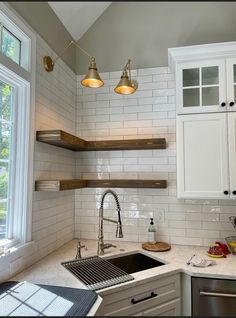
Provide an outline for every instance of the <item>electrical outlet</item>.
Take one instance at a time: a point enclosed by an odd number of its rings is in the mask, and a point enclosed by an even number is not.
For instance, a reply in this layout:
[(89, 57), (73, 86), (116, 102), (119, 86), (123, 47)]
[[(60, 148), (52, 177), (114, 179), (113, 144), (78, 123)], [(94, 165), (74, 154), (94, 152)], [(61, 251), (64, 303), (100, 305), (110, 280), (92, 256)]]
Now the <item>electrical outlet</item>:
[(236, 228), (236, 216), (230, 216), (229, 219), (235, 228)]
[(163, 209), (157, 209), (156, 214), (155, 212), (156, 216), (156, 218), (155, 216), (156, 221), (160, 223), (161, 222), (162, 224), (165, 220), (165, 210)]

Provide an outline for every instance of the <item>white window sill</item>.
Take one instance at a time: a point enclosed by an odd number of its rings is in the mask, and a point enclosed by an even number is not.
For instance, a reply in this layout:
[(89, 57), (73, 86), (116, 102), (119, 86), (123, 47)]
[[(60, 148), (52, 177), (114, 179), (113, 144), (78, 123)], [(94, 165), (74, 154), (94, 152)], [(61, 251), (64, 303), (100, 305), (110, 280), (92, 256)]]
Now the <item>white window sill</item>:
[(22, 253), (24, 253), (25, 249), (32, 248), (33, 248), (34, 242), (35, 241), (31, 241), (23, 244), (13, 240), (6, 240), (4, 241), (8, 241), (8, 248), (5, 243), (5, 245), (0, 245), (0, 265), (2, 261), (5, 262), (9, 260), (12, 260), (16, 255), (23, 256)]
[(7, 249), (20, 243), (19, 242), (19, 241), (14, 239), (10, 240), (11, 239), (3, 239), (1, 240), (0, 241), (0, 248), (7, 248)]

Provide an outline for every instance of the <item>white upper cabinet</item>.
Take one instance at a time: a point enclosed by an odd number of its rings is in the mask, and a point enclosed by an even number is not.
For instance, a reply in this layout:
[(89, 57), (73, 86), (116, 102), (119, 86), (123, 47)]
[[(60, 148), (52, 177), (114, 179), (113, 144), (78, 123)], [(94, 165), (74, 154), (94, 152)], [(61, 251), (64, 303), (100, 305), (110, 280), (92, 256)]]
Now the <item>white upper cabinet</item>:
[[(210, 114), (194, 114), (179, 116), (177, 118), (177, 193), (179, 198), (229, 198), (230, 194), (229, 176), (228, 153), (227, 113), (212, 113)], [(232, 137), (235, 141), (236, 116), (234, 116), (235, 120), (232, 129)], [(235, 150), (232, 153), (232, 162), (236, 163), (235, 158)], [(236, 179), (234, 181), (236, 186)], [(233, 166), (232, 169), (236, 170)]]
[(213, 112), (236, 111), (236, 107), (235, 103), (236, 99), (236, 42), (227, 42), (223, 43), (191, 46), (169, 49), (169, 65), (175, 73), (176, 81), (176, 92), (177, 114), (206, 113)]
[(229, 158), (229, 164), (230, 182), (230, 196), (232, 199), (236, 199), (236, 112), (230, 112), (232, 113), (228, 113), (228, 138)]
[(178, 113), (189, 113), (212, 112), (218, 112), (224, 110), (226, 105), (225, 82), (225, 60), (216, 60), (210, 61), (191, 62), (179, 64), (177, 67), (176, 78), (176, 91), (177, 109)]
[(226, 79), (227, 85), (227, 96), (228, 110), (231, 111), (236, 111), (236, 57), (234, 58), (228, 58), (226, 59), (227, 81)]

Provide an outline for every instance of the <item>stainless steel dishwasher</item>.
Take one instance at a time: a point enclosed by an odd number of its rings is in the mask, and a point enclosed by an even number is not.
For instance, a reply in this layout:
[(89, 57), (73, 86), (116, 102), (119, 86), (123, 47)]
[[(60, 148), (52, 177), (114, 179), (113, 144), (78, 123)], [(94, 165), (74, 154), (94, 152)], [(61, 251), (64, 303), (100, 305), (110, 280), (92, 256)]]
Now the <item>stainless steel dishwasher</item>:
[(225, 317), (230, 316), (236, 316), (236, 280), (217, 279), (192, 277), (192, 316), (221, 316)]

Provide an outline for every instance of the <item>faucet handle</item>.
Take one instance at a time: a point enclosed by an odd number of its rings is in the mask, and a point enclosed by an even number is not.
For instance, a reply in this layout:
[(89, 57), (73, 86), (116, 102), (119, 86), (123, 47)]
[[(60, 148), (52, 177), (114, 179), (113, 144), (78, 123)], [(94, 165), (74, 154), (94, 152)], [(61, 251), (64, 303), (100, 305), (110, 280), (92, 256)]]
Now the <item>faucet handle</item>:
[(77, 249), (77, 251), (75, 259), (80, 259), (82, 257), (81, 254), (81, 249), (84, 248), (87, 252), (87, 247), (84, 245), (82, 245), (80, 240), (78, 240)]
[(80, 240), (78, 240), (78, 244), (77, 247), (81, 249), (83, 248), (87, 251), (88, 250), (86, 245), (84, 244), (82, 245)]
[(79, 239), (77, 245), (78, 243), (78, 247), (82, 248), (86, 246), (85, 245), (81, 245), (81, 241)]
[(110, 243), (105, 243), (104, 245), (104, 249), (106, 249), (112, 247), (116, 248), (117, 246)]

